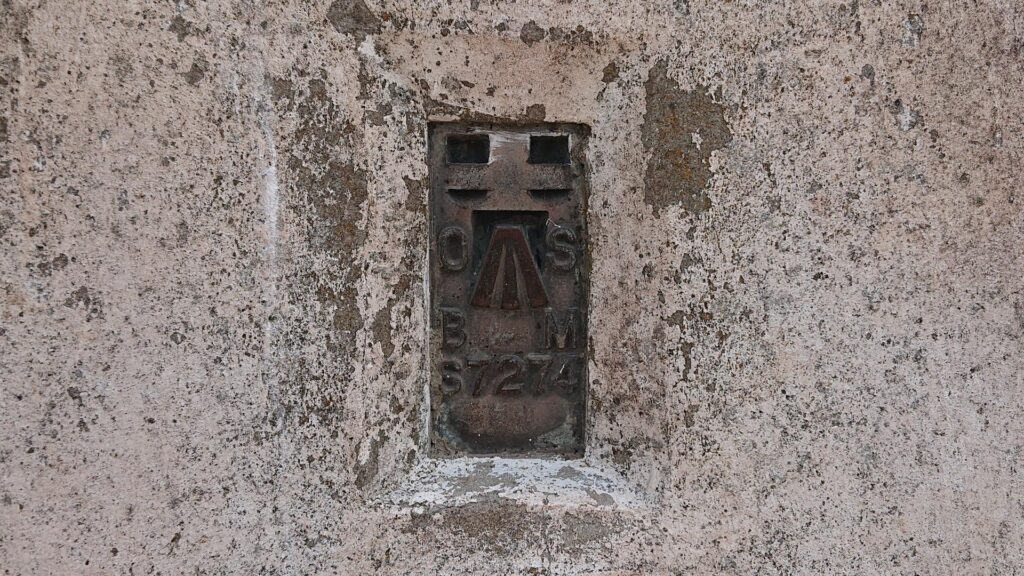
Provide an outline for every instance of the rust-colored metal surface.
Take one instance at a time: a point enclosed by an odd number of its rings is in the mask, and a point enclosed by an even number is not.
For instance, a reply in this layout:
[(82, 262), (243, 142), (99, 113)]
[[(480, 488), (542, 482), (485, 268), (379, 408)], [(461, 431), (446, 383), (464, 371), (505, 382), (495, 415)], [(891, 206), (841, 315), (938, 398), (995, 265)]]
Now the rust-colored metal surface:
[(533, 453), (581, 455), (583, 445), (586, 380), (588, 270), (585, 221), (586, 174), (583, 158), (587, 127), (574, 124), (481, 125), (438, 123), (430, 125), (429, 147), (431, 232), (431, 440), (434, 455)]

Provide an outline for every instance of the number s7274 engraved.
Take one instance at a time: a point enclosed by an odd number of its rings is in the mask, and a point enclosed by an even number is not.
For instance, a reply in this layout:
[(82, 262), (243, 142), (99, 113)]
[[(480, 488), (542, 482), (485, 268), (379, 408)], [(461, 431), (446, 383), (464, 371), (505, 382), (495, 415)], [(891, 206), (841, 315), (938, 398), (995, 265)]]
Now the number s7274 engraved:
[(442, 393), (455, 393), (467, 386), (469, 394), (475, 397), (486, 395), (508, 395), (531, 394), (537, 396), (552, 392), (573, 393), (579, 384), (580, 370), (580, 356), (576, 353), (529, 353), (524, 355), (510, 354), (491, 356), (468, 357), (464, 360), (453, 358), (444, 360), (441, 365), (442, 375)]

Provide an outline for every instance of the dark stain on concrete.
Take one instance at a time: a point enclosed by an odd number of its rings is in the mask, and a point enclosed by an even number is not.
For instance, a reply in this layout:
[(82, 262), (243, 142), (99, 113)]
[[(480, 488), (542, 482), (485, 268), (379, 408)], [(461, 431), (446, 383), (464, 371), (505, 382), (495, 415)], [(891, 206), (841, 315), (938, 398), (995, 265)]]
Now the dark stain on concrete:
[(82, 397), (80, 389), (74, 386), (71, 386), (66, 389), (67, 394), (74, 400), (76, 401), (79, 407), (84, 407), (84, 403)]
[[(573, 554), (581, 554), (614, 546), (614, 539), (627, 529), (629, 522), (620, 514), (592, 510), (570, 511), (563, 514), (543, 508), (533, 508), (506, 498), (495, 496), (484, 496), (479, 501), (459, 506), (431, 508), (410, 515), (408, 523), (400, 528), (403, 533), (429, 540), (454, 539), (489, 553), (500, 554), (522, 553), (525, 545), (535, 545), (541, 542), (557, 542), (560, 548)], [(529, 574), (547, 574), (547, 571), (537, 572), (530, 571)]]
[(377, 104), (375, 110), (367, 110), (364, 117), (367, 124), (373, 126), (383, 126), (392, 115), (393, 111), (393, 105), (388, 100)]
[(189, 71), (182, 74), (190, 86), (191, 85), (197, 85), (203, 78), (208, 68), (208, 62), (201, 56), (193, 62)]
[(176, 35), (179, 42), (182, 42), (187, 35), (194, 34), (195, 30), (193, 24), (187, 21), (180, 15), (176, 15), (171, 21), (168, 30)]
[[(606, 545), (624, 527), (620, 518), (604, 514), (567, 512), (556, 527), (555, 533), (559, 536), (558, 540), (567, 552), (580, 553)], [(592, 491), (591, 497), (607, 505), (613, 503), (612, 498), (606, 494), (595, 495)]]
[[(379, 453), (380, 447), (386, 440), (384, 433), (382, 431), (378, 433), (378, 437), (369, 439), (370, 445), (369, 449), (370, 453), (365, 463), (355, 463), (354, 468), (356, 473), (355, 484), (359, 489), (365, 489), (377, 475), (379, 471)], [(360, 448), (357, 444), (356, 453), (358, 454)]]
[(382, 351), (384, 358), (388, 358), (394, 353), (395, 347), (392, 338), (392, 332), (390, 323), (390, 319), (393, 306), (390, 300), (388, 304), (378, 312), (374, 318), (371, 328), (375, 341), (380, 342), (382, 347)]
[[(641, 436), (637, 436), (624, 441), (610, 442), (609, 447), (611, 450), (611, 459), (616, 468), (628, 474), (639, 455), (647, 454), (662, 449), (664, 444), (657, 440)], [(613, 405), (618, 405), (622, 401), (618, 399), (613, 399)]]
[(520, 33), (520, 39), (529, 46), (531, 46), (537, 42), (542, 41), (547, 32), (532, 20), (522, 26)]
[(34, 270), (42, 276), (50, 276), (53, 272), (62, 270), (70, 261), (66, 254), (61, 253), (51, 260), (45, 259), (35, 264), (30, 264), (29, 268)]
[[(656, 217), (665, 208), (678, 204), (691, 214), (699, 214), (711, 208), (711, 201), (706, 192), (706, 187), (712, 175), (709, 162), (712, 152), (721, 149), (732, 140), (732, 134), (725, 118), (726, 106), (716, 103), (706, 87), (701, 87), (689, 92), (681, 90), (678, 83), (668, 76), (668, 66), (666, 60), (659, 60), (651, 70), (645, 84), (646, 96), (646, 109), (642, 131), (642, 142), (650, 157), (645, 177), (644, 201), (653, 207)], [(698, 135), (700, 144), (695, 143), (694, 134)]]
[(536, 537), (537, 527), (551, 524), (551, 516), (546, 513), (533, 510), (500, 497), (494, 497), (479, 502), (446, 509), (444, 515), (436, 515), (433, 510), (412, 516), (408, 532), (436, 538), (442, 535), (451, 535), (472, 542), (484, 550), (496, 553), (505, 553), (518, 549), (524, 539)]
[(678, 310), (666, 319), (669, 324), (677, 327), (683, 330), (687, 316), (686, 312), (682, 310)]
[[(0, 210), (0, 238), (4, 238), (7, 234), (18, 222), (17, 218), (13, 212), (9, 210)], [(0, 164), (0, 168), (2, 168), (2, 164)]]
[(118, 51), (109, 58), (109, 64), (117, 80), (123, 84), (131, 79), (134, 73), (134, 67), (132, 63), (131, 57), (126, 51)]
[(104, 316), (104, 311), (103, 302), (95, 295), (90, 293), (89, 289), (83, 286), (73, 291), (65, 300), (63, 304), (66, 308), (76, 309), (83, 308), (86, 313), (86, 321), (90, 321), (98, 318), (102, 319)]
[(290, 103), (294, 98), (294, 90), (292, 80), (285, 78), (272, 78), (268, 79), (270, 86), (272, 98), (275, 104), (284, 103)]
[[(692, 351), (694, 344), (690, 342), (682, 342), (680, 345), (680, 353), (683, 357), (684, 361), (684, 366), (682, 376), (682, 381), (689, 381), (689, 377), (692, 369)], [(690, 319), (688, 314), (682, 310), (678, 310), (666, 319), (667, 323), (680, 329), (681, 332), (685, 330), (686, 321)]]
[(607, 65), (606, 65), (602, 72), (602, 82), (608, 84), (614, 82), (619, 78), (620, 72), (618, 67), (615, 62), (611, 62)]
[(531, 20), (523, 25), (520, 31), (520, 40), (530, 47), (546, 38), (550, 41), (574, 47), (586, 45), (591, 46), (596, 45), (594, 33), (580, 25), (575, 28), (565, 29), (556, 26), (546, 30)]
[(889, 106), (897, 126), (901, 131), (906, 132), (922, 124), (922, 119), (920, 113), (913, 109), (901, 99), (897, 99)]
[(425, 202), (424, 198), (425, 190), (425, 181), (413, 179), (406, 177), (402, 177), (408, 192), (407, 198), (405, 203), (405, 207), (409, 212), (419, 213), (425, 211)]
[(904, 28), (905, 32), (903, 41), (905, 45), (912, 47), (918, 46), (925, 28), (924, 19), (920, 14), (910, 14), (904, 24)]
[(684, 411), (683, 418), (684, 416), (684, 425), (688, 428), (692, 428), (695, 423), (695, 416), (699, 408), (699, 404), (689, 404), (687, 408)]
[(188, 245), (191, 233), (188, 224), (184, 221), (179, 221), (175, 227), (175, 240), (176, 246), (182, 248)]
[(321, 77), (308, 81), (306, 96), (294, 107), (299, 119), (286, 165), (297, 193), (311, 209), (306, 210), (308, 242), (312, 251), (322, 254), (336, 263), (313, 280), (315, 293), (325, 306), (334, 310), (333, 324), (337, 340), (329, 346), (336, 349), (344, 341), (350, 341), (362, 324), (357, 304), (355, 287), (362, 270), (354, 261), (357, 250), (365, 239), (365, 232), (358, 227), (361, 207), (367, 198), (367, 177), (365, 171), (345, 156), (355, 147), (353, 143), (355, 128), (329, 96), (326, 83)]
[(376, 315), (371, 327), (375, 340), (381, 343), (384, 357), (389, 359), (396, 349), (393, 340), (393, 331), (391, 327), (391, 320), (392, 312), (396, 304), (405, 301), (409, 291), (419, 277), (414, 274), (406, 273), (401, 275), (392, 292), (386, 305)]
[(682, 376), (682, 381), (689, 381), (689, 377), (692, 369), (692, 350), (695, 344), (683, 342), (680, 347), (680, 352), (683, 356), (684, 362), (684, 366)]
[(875, 85), (875, 70), (870, 64), (866, 64), (862, 66), (860, 74), (862, 78), (869, 81), (872, 89)]
[[(328, 159), (322, 174), (312, 175), (306, 181), (323, 184), (323, 188), (310, 189), (308, 198), (314, 209), (310, 222), (311, 240), (332, 259), (336, 260), (339, 272), (330, 274), (330, 278), (323, 279), (320, 293), (326, 303), (335, 305), (334, 327), (342, 332), (353, 333), (361, 327), (362, 323), (355, 300), (356, 296), (355, 285), (360, 275), (360, 269), (354, 261), (355, 253), (365, 238), (365, 231), (358, 228), (357, 222), (361, 205), (366, 199), (366, 173), (349, 162)], [(346, 279), (344, 271), (352, 271)]]
[(360, 43), (370, 34), (377, 34), (380, 30), (380, 21), (367, 6), (363, 0), (335, 0), (327, 10), (327, 19), (338, 32), (351, 35)]
[[(9, 0), (0, 0), (0, 37), (12, 43), (18, 41), (24, 50), (30, 47), (28, 28), (30, 15), (32, 14), (33, 8), (26, 6), (21, 6), (20, 3)], [(0, 72), (4, 64), (12, 61), (16, 68), (19, 63), (17, 57), (10, 59), (0, 59)], [(0, 82), (0, 86), (5, 86), (7, 82)], [(1, 76), (0, 80), (5, 80)]]
[(594, 33), (580, 25), (575, 28), (567, 30), (559, 27), (553, 27), (547, 30), (549, 40), (573, 46), (581, 46), (586, 45), (591, 46), (595, 45)]
[(383, 80), (370, 73), (367, 59), (361, 57), (359, 63), (359, 69), (357, 73), (357, 80), (359, 88), (359, 93), (356, 100), (364, 101), (371, 100), (376, 89), (377, 84)]

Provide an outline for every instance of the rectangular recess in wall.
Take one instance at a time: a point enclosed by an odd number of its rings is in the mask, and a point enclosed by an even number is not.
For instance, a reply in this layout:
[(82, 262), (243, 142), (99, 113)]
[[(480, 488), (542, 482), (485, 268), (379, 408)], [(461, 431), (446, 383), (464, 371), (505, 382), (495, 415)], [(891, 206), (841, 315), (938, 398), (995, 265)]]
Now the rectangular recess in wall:
[(521, 125), (432, 123), (429, 130), (431, 323), (430, 433), (432, 454), (437, 456), (478, 455), (582, 455), (586, 396), (588, 283), (589, 255), (585, 223), (586, 177), (583, 154), (589, 129), (583, 125), (554, 123)]

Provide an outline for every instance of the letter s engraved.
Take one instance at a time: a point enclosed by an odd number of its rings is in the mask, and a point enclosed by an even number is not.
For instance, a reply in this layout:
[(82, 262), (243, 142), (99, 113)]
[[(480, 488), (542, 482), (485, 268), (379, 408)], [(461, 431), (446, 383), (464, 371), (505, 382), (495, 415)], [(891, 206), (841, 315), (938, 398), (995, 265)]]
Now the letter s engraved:
[(550, 250), (547, 254), (548, 260), (554, 269), (565, 271), (570, 270), (576, 266), (577, 261), (576, 248), (577, 238), (575, 233), (572, 229), (561, 226), (555, 226), (546, 233), (546, 243)]
[(463, 366), (461, 361), (457, 359), (447, 359), (441, 361), (441, 380), (440, 387), (442, 392), (446, 394), (452, 394), (457, 392), (462, 389), (463, 385), (462, 372)]

